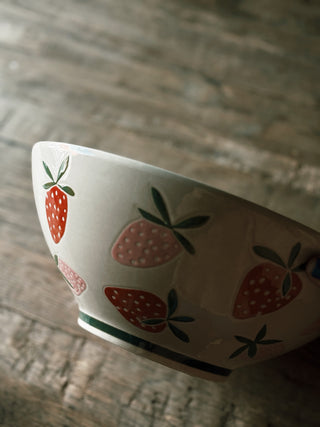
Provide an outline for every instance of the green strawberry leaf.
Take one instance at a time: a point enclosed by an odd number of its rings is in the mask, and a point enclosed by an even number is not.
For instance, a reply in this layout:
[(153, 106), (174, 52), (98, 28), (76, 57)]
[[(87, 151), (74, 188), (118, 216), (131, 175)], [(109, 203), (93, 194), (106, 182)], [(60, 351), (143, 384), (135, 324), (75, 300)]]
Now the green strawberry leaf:
[(55, 182), (58, 182), (62, 177), (65, 173), (68, 167), (69, 163), (69, 155), (68, 157), (64, 159), (60, 166), (58, 173), (57, 181)]
[(166, 321), (166, 319), (160, 318), (156, 319), (156, 318), (152, 319), (146, 319), (141, 321), (141, 323), (143, 323), (149, 325), (157, 325), (162, 323)]
[(252, 343), (248, 348), (248, 355), (251, 359), (252, 358), (256, 355), (257, 351), (257, 345), (254, 343)]
[(291, 274), (288, 272), (286, 275), (282, 285), (282, 295), (285, 296), (289, 291), (291, 287)]
[(288, 266), (290, 269), (296, 259), (300, 251), (301, 247), (301, 243), (299, 242), (294, 245), (290, 253), (289, 259), (288, 262)]
[(210, 217), (208, 216), (197, 216), (195, 217), (189, 218), (173, 226), (175, 228), (196, 228), (201, 226), (207, 223)]
[(168, 304), (168, 313), (167, 317), (170, 318), (177, 308), (178, 302), (177, 294), (175, 290), (173, 289), (172, 288), (168, 294), (167, 300)]
[(252, 340), (249, 339), (241, 336), (235, 336), (236, 339), (240, 342), (245, 343), (249, 345), (251, 345), (252, 341)]
[(275, 263), (280, 265), (285, 268), (286, 268), (286, 266), (282, 259), (281, 259), (277, 253), (272, 250), (266, 247), (260, 246), (254, 246), (253, 249), (256, 254)]
[(265, 337), (267, 330), (267, 328), (265, 324), (259, 331), (256, 336), (255, 340), (253, 341), (257, 342), (261, 340)]
[(278, 343), (282, 342), (282, 340), (268, 339), (270, 340), (265, 340), (259, 341), (259, 344), (266, 345)]
[(75, 194), (73, 190), (68, 186), (61, 186), (59, 185), (60, 188), (69, 195), (72, 196), (76, 195)]
[(164, 222), (160, 219), (153, 215), (147, 212), (142, 209), (138, 208), (139, 211), (142, 216), (149, 221), (150, 221), (163, 226), (166, 226)]
[(171, 316), (170, 321), (189, 322), (193, 322), (195, 319), (191, 317), (187, 316), (174, 316), (176, 317), (172, 317)]
[(46, 173), (53, 182), (54, 180), (54, 179), (50, 170), (47, 164), (44, 161), (42, 162)]
[(177, 239), (186, 250), (189, 253), (193, 255), (194, 253), (195, 255), (195, 250), (191, 243), (182, 235), (174, 230), (172, 231)]
[(248, 345), (245, 345), (239, 348), (230, 355), (229, 358), (230, 359), (237, 357), (239, 355), (248, 348)]
[(188, 343), (190, 341), (188, 335), (175, 326), (169, 322), (168, 325), (170, 329), (177, 338), (178, 338), (184, 342)]
[(49, 183), (45, 183), (43, 186), (44, 189), (48, 189), (55, 185), (55, 183), (53, 182), (47, 182)]
[(155, 204), (165, 223), (166, 224), (170, 226), (171, 224), (169, 214), (165, 203), (159, 191), (153, 187), (152, 188), (152, 196)]
[(306, 269), (308, 262), (305, 262), (292, 269), (292, 272), (302, 272), (306, 271)]

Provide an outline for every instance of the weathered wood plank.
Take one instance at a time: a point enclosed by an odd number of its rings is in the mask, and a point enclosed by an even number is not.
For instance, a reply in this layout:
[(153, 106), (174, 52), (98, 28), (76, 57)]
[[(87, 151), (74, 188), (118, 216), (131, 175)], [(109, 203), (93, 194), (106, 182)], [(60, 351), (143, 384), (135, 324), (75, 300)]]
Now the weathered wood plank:
[(268, 207), (320, 230), (320, 157), (319, 130), (320, 8), (316, 0), (300, 1), (174, 0), (143, 0), (39, 1), (3, 0), (0, 5), (0, 283), (0, 321), (3, 326), (0, 347), (0, 424), (6, 426), (89, 426), (222, 427), (317, 426), (319, 418), (319, 340), (276, 360), (238, 371), (224, 384), (209, 383), (178, 373), (103, 342), (80, 330), (76, 323), (77, 307), (55, 268), (40, 231), (32, 196), (30, 158), (32, 143), (42, 139), (62, 140), (91, 146), (138, 159), (184, 174)]

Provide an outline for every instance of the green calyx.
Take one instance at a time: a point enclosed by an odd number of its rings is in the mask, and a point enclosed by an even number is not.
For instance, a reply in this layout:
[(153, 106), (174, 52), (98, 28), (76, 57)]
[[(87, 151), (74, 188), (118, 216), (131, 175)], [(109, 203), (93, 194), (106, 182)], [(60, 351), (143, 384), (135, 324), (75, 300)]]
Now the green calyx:
[(267, 327), (265, 324), (259, 331), (256, 336), (254, 340), (245, 337), (239, 336), (235, 336), (236, 340), (244, 344), (239, 348), (232, 353), (229, 357), (230, 360), (238, 356), (245, 351), (249, 352), (248, 353), (248, 357), (253, 358), (257, 354), (259, 345), (269, 345), (279, 343), (283, 340), (269, 339), (265, 340), (264, 338), (267, 332)]
[(172, 317), (177, 308), (178, 300), (176, 291), (173, 288), (169, 293), (167, 299), (167, 304), (168, 310), (166, 318), (158, 318), (146, 319), (141, 322), (147, 325), (158, 325), (166, 322), (169, 328), (174, 335), (181, 340), (187, 343), (190, 341), (188, 335), (177, 327), (177, 326), (171, 322), (192, 322), (196, 319), (188, 316), (176, 316)]
[(188, 253), (193, 254), (195, 253), (195, 249), (192, 245), (177, 229), (186, 229), (197, 228), (207, 223), (210, 217), (208, 216), (197, 216), (189, 218), (180, 222), (176, 224), (172, 224), (170, 218), (166, 205), (162, 196), (156, 188), (152, 187), (151, 191), (154, 203), (161, 216), (161, 219), (148, 212), (140, 208), (138, 208), (141, 215), (147, 220), (172, 230), (176, 238), (187, 251)]
[(259, 256), (268, 260), (286, 269), (291, 270), (286, 275), (283, 281), (282, 286), (282, 296), (284, 296), (290, 291), (292, 283), (291, 272), (300, 272), (305, 270), (305, 264), (302, 264), (294, 268), (292, 268), (295, 261), (300, 252), (301, 248), (301, 243), (297, 242), (292, 248), (287, 263), (285, 263), (279, 255), (273, 250), (263, 246), (254, 246), (253, 249), (255, 253)]
[(44, 161), (42, 162), (46, 173), (47, 174), (51, 181), (48, 182), (43, 185), (43, 188), (47, 190), (56, 185), (62, 190), (66, 193), (71, 196), (74, 196), (74, 191), (68, 186), (62, 186), (58, 183), (63, 176), (66, 172), (69, 164), (69, 156), (63, 160), (60, 166), (56, 180), (54, 180), (53, 176), (48, 166)]

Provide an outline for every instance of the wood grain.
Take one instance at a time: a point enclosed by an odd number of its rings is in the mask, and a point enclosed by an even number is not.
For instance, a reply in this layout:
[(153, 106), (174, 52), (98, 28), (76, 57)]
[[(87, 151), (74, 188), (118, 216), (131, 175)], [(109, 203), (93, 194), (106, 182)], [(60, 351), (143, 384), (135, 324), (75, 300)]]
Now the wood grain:
[(38, 140), (57, 140), (91, 146), (151, 163), (186, 175), (263, 205), (320, 230), (320, 108), (320, 5), (316, 0), (198, 0), (94, 0), (88, 1), (2, 0), (0, 6), (0, 294), (1, 339), (0, 344), (0, 425), (6, 426), (215, 427), (283, 427), (319, 425), (320, 344), (319, 340), (278, 359), (235, 371), (226, 383), (212, 383), (184, 375), (129, 353), (88, 334), (76, 325), (77, 307), (71, 294), (62, 281), (50, 257), (40, 230), (33, 200), (30, 167), (31, 146)]

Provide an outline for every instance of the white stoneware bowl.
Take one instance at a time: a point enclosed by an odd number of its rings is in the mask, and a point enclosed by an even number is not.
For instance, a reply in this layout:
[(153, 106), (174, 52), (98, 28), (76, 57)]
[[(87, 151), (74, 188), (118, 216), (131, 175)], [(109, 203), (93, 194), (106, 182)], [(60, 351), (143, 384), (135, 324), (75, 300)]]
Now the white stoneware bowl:
[(32, 160), (34, 196), (43, 233), (53, 258), (79, 304), (79, 324), (88, 331), (152, 359), (190, 374), (209, 379), (224, 379), (235, 368), (276, 356), (293, 349), (315, 338), (320, 333), (320, 260), (320, 237), (319, 233), (273, 212), (185, 177), (136, 161), (88, 148), (56, 142), (39, 142), (33, 147)]

